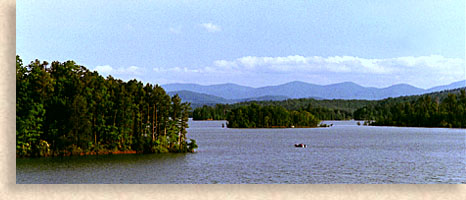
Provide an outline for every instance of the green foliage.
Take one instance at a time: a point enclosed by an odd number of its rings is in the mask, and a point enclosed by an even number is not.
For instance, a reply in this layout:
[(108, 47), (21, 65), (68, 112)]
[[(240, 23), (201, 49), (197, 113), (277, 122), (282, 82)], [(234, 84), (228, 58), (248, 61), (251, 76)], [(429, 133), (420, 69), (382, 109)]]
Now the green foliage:
[(186, 131), (190, 104), (182, 103), (178, 96), (171, 98), (160, 86), (142, 83), (135, 80), (124, 82), (111, 76), (104, 78), (96, 72), (92, 72), (72, 61), (48, 63), (35, 60), (25, 67), (19, 56), (16, 56), (16, 111), (16, 123), (17, 127), (16, 136), (17, 143), (16, 147), (18, 156), (35, 156), (76, 155), (83, 153), (102, 153), (132, 150), (149, 153), (176, 152), (187, 152), (186, 137)]
[(313, 115), (305, 110), (295, 111), (290, 111), (280, 106), (260, 106), (254, 103), (247, 106), (243, 106), (233, 109), (228, 113), (227, 118), (227, 126), (231, 128), (266, 128), (283, 127), (281, 128), (290, 127), (316, 127), (320, 121)]
[(193, 116), (192, 116), (194, 120), (222, 120), (226, 119), (226, 113), (231, 110), (229, 105), (218, 104), (213, 107), (207, 106), (205, 105), (201, 107), (196, 108), (193, 112)]
[(356, 119), (367, 120), (373, 120), (372, 125), (399, 126), (428, 127), (449, 127), (462, 128), (466, 127), (466, 93), (464, 88), (455, 90), (433, 93), (420, 96), (413, 96), (397, 98), (391, 98), (377, 102), (379, 104), (364, 107), (355, 111), (354, 115)]
[(196, 142), (196, 140), (192, 139), (190, 139), (190, 141), (187, 145), (188, 152), (194, 152), (194, 150), (198, 148), (198, 146)]
[(318, 100), (310, 98), (303, 98), (301, 99), (290, 99), (282, 101), (259, 101), (243, 102), (230, 105), (228, 104), (218, 104), (212, 107), (204, 105), (204, 106), (194, 109), (192, 116), (194, 120), (225, 120), (229, 112), (233, 109), (243, 106), (247, 106), (252, 104), (256, 104), (262, 106), (276, 106), (283, 107), (288, 110), (305, 110), (321, 120), (345, 120), (353, 118), (353, 112), (358, 109), (368, 105), (375, 105), (377, 101), (359, 100)]
[[(229, 105), (218, 104), (214, 106), (205, 106), (196, 108), (193, 112), (193, 120), (229, 120), (228, 127), (286, 127), (292, 124), (304, 124), (297, 119), (307, 118), (302, 114), (300, 115), (293, 111), (301, 112), (306, 111), (311, 114), (316, 118), (322, 120), (343, 120), (348, 119), (365, 120), (364, 126), (369, 123), (374, 125), (409, 126), (438, 127), (466, 127), (466, 95), (463, 89), (448, 90), (421, 95), (406, 96), (394, 98), (389, 98), (377, 101), (359, 100), (326, 100), (304, 99), (290, 99), (283, 101), (259, 101), (245, 102)], [(262, 110), (257, 110), (258, 107), (270, 108), (272, 113), (263, 112)], [(277, 108), (279, 107), (285, 109), (288, 113), (283, 115), (284, 111)], [(280, 122), (275, 121), (279, 118)]]

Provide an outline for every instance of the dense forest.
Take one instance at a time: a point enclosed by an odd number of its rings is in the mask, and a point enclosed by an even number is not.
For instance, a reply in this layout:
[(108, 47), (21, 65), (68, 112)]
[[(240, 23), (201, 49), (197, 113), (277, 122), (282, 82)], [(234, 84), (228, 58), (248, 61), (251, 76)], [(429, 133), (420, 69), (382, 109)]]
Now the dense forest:
[[(283, 120), (289, 122), (268, 125), (264, 122), (264, 118), (259, 119), (259, 123), (249, 115), (259, 116), (259, 113), (254, 113), (250, 110), (258, 106), (269, 109), (277, 109), (273, 112), (288, 112), (287, 116), (291, 116), (294, 111), (299, 112), (305, 111), (312, 115), (317, 119), (322, 120), (342, 120), (351, 119), (372, 121), (371, 125), (403, 126), (424, 127), (457, 127), (462, 128), (466, 127), (466, 101), (465, 88), (448, 90), (420, 95), (405, 96), (374, 101), (364, 100), (326, 100), (304, 99), (290, 99), (282, 101), (260, 101), (244, 102), (233, 104), (218, 104), (214, 106), (205, 106), (196, 108), (193, 112), (193, 120), (236, 120), (228, 127), (258, 127), (281, 126), (288, 126), (295, 123), (288, 119)], [(276, 120), (275, 117), (283, 117), (280, 115), (270, 115), (268, 119)], [(240, 121), (238, 116), (243, 116), (245, 121)], [(260, 113), (265, 113), (259, 109)]]
[(227, 115), (227, 126), (230, 128), (272, 128), (307, 127), (316, 127), (320, 121), (313, 115), (305, 110), (295, 111), (290, 111), (281, 106), (260, 106), (254, 103), (246, 106), (242, 106), (232, 109)]
[(375, 105), (369, 105), (359, 109), (354, 112), (355, 119), (364, 120), (369, 120), (373, 121), (370, 125), (397, 126), (428, 127), (433, 127), (466, 128), (466, 94), (465, 89), (457, 89), (455, 90), (446, 91), (417, 96), (413, 96), (397, 98), (391, 98), (380, 101)]
[(18, 55), (16, 61), (16, 148), (17, 156), (44, 156), (97, 154), (133, 152), (142, 153), (175, 152), (192, 152), (197, 146), (194, 140), (188, 140), (186, 136), (188, 126), (187, 122), (190, 109), (189, 103), (181, 103), (181, 99), (176, 95), (171, 97), (158, 85), (144, 84), (135, 80), (131, 80), (127, 82), (109, 76), (105, 79), (96, 72), (92, 72), (72, 61), (47, 63), (36, 60), (25, 66)]
[(194, 120), (226, 120), (226, 113), (231, 111), (232, 106), (228, 104), (217, 104), (214, 106), (209, 106), (205, 105), (201, 107), (195, 108), (192, 114), (193, 121)]
[(227, 113), (236, 108), (253, 104), (257, 104), (261, 106), (279, 106), (291, 111), (305, 110), (321, 120), (345, 120), (353, 118), (353, 112), (358, 109), (368, 105), (376, 105), (377, 101), (361, 100), (343, 100), (339, 99), (333, 100), (318, 100), (310, 98), (304, 98), (300, 99), (291, 99), (280, 101), (256, 101), (244, 102), (233, 104), (218, 104), (214, 106), (205, 106), (194, 109), (192, 116), (194, 120), (225, 120), (227, 116)]

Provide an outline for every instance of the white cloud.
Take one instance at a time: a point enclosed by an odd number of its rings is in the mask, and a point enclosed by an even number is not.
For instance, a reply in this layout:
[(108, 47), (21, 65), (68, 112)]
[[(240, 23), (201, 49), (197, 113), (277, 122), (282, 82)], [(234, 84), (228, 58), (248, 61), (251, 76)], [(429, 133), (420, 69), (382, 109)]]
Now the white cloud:
[(309, 76), (314, 75), (325, 76), (327, 80), (336, 79), (332, 82), (351, 81), (358, 82), (364, 85), (374, 81), (379, 85), (384, 82), (386, 86), (398, 83), (406, 83), (425, 88), (438, 85), (451, 83), (451, 82), (465, 79), (465, 63), (464, 59), (456, 58), (448, 58), (438, 55), (411, 57), (413, 56), (392, 58), (374, 59), (361, 58), (350, 56), (342, 56), (324, 57), (316, 56), (306, 57), (297, 55), (282, 57), (263, 57), (247, 56), (231, 60), (217, 60), (213, 62), (215, 69), (224, 73), (237, 74), (247, 74), (261, 78), (266, 79), (268, 74), (278, 74), (292, 81), (298, 77)]
[(174, 72), (181, 73), (201, 73), (205, 71), (206, 70), (200, 69), (190, 69), (186, 67), (181, 68), (181, 67), (166, 68), (156, 67), (152, 69), (154, 70), (152, 71), (159, 73)]
[(438, 55), (414, 57), (404, 57), (380, 59), (370, 59), (348, 56), (321, 57), (317, 56), (309, 57), (295, 55), (284, 57), (260, 57), (248, 56), (229, 61), (227, 60), (218, 60), (213, 62), (214, 65), (223, 69), (255, 71), (300, 72), (339, 72), (350, 73), (373, 74), (395, 74), (410, 71), (428, 72), (446, 74), (452, 74), (462, 72), (465, 63), (463, 59), (453, 58), (446, 58)]
[(105, 76), (108, 75), (128, 75), (126, 76), (135, 75), (142, 75), (143, 73), (143, 69), (139, 67), (135, 66), (124, 67), (114, 68), (109, 65), (104, 65), (102, 66), (97, 66), (93, 69), (96, 71)]
[(180, 34), (181, 32), (181, 26), (177, 26), (179, 27), (170, 27), (169, 30), (170, 32), (176, 34)]
[(209, 32), (217, 32), (221, 31), (221, 27), (217, 25), (215, 25), (211, 23), (204, 23), (200, 25), (202, 26)]
[(140, 75), (141, 71), (139, 67), (135, 66), (131, 66), (127, 68), (125, 69), (126, 68), (122, 68), (123, 70), (122, 72), (130, 74)]
[(136, 77), (142, 80), (149, 80), (153, 83), (197, 83), (201, 84), (224, 83), (230, 82), (245, 85), (257, 86), (274, 85), (298, 80), (318, 84), (327, 84), (351, 81), (364, 86), (385, 87), (400, 83), (405, 83), (424, 88), (448, 84), (455, 81), (464, 80), (466, 75), (465, 59), (455, 58), (448, 58), (437, 55), (412, 57), (414, 56), (390, 58), (363, 58), (351, 56), (333, 56), (329, 57), (292, 55), (280, 57), (267, 57), (247, 56), (229, 60), (215, 60), (209, 65), (201, 67), (180, 66), (170, 67), (153, 67), (151, 71), (136, 66), (122, 67), (116, 68), (109, 65), (96, 66), (95, 69), (104, 76), (109, 75), (128, 80)]
[(113, 70), (114, 69), (110, 66), (108, 65), (104, 65), (102, 66), (96, 66), (94, 70), (99, 72), (100, 73), (108, 74), (112, 72)]
[(214, 66), (215, 66), (225, 69), (231, 69), (238, 66), (237, 65), (234, 61), (219, 60), (215, 60), (217, 61), (214, 61)]

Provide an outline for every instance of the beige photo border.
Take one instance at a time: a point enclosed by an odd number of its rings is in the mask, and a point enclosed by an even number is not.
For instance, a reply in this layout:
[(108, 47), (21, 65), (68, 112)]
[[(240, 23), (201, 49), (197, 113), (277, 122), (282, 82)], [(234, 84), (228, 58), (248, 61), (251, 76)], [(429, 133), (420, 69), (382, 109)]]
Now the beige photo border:
[(140, 184), (130, 185), (100, 185), (78, 184), (51, 184), (47, 185), (39, 184), (16, 184), (15, 130), (15, 71), (16, 33), (16, 0), (1, 0), (0, 5), (0, 97), (0, 126), (1, 130), (0, 147), (0, 165), (1, 172), (0, 199), (136, 199), (165, 199), (169, 200), (182, 199), (304, 199), (427, 199), (466, 199), (466, 185), (246, 185), (175, 185), (144, 185)]

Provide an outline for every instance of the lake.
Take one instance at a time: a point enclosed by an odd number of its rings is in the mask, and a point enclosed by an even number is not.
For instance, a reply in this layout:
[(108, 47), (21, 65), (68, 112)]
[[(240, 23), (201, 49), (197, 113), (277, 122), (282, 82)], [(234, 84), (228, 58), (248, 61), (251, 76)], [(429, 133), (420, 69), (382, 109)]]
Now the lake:
[[(117, 155), (52, 158), (16, 158), (16, 183), (142, 183), (146, 184), (181, 183), (209, 184), (214, 183), (291, 183), (296, 184), (325, 183), (466, 183), (466, 129), (427, 128), (385, 127), (358, 126), (356, 121), (327, 121), (323, 123), (335, 125), (328, 128), (253, 129), (234, 129), (222, 128), (223, 121), (189, 121), (188, 137), (196, 139), (199, 146), (196, 153), (178, 154)], [(297, 143), (307, 144), (308, 148), (297, 148), (293, 146)]]

